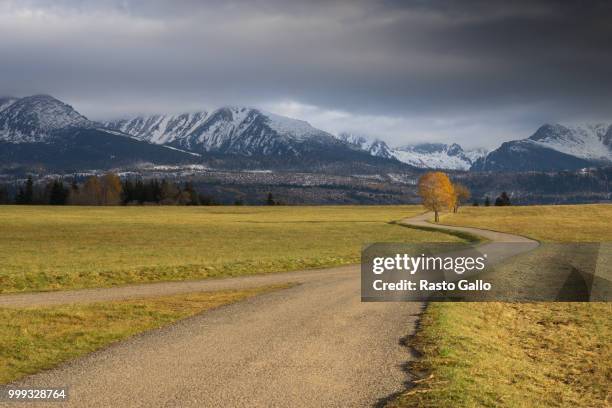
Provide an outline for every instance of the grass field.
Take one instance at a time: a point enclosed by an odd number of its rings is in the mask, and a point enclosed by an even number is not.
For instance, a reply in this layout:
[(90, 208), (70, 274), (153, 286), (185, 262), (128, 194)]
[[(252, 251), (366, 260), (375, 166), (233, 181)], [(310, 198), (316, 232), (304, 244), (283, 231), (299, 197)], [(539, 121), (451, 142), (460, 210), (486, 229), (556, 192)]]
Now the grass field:
[(208, 292), (135, 300), (73, 305), (19, 309), (0, 309), (0, 384), (8, 382), (98, 349), (141, 332), (159, 327), (201, 312), (266, 292), (287, 287), (283, 285), (234, 291)]
[[(440, 233), (405, 228), (388, 222), (421, 213), (420, 206), (358, 207), (124, 207), (113, 208), (41, 207), (0, 207), (0, 293), (119, 285), (126, 283), (232, 276), (327, 266), (358, 262), (360, 249), (365, 242), (382, 241), (407, 242), (454, 241), (460, 239)], [(547, 303), (512, 304), (496, 303), (433, 303), (425, 311), (414, 346), (423, 352), (423, 358), (413, 366), (428, 376), (390, 405), (401, 407), (494, 407), (498, 406), (587, 407), (609, 406), (612, 371), (610, 341), (612, 335), (611, 304)], [(249, 291), (183, 295), (165, 298), (43, 308), (0, 309), (0, 383), (40, 370), (138, 333), (272, 288)], [(444, 215), (441, 222), (513, 232), (545, 241), (610, 241), (612, 232), (605, 220), (612, 219), (612, 205), (581, 206), (494, 207), (462, 208), (460, 213)]]
[(459, 239), (440, 233), (414, 230), (387, 223), (423, 212), (420, 206), (288, 207), (86, 207), (0, 206), (0, 293), (111, 286), (130, 283), (193, 279), (295, 270), (359, 262), (360, 249), (364, 243), (376, 241), (413, 242), (436, 241), (455, 241)]
[[(612, 303), (431, 303), (421, 319), (421, 329), (411, 343), (423, 353), (423, 358), (412, 366), (413, 370), (423, 372), (426, 377), (389, 406), (398, 407), (600, 407), (610, 406), (612, 378)], [(607, 220), (612, 219), (612, 205), (590, 205), (586, 206), (556, 206), (465, 208), (458, 214), (446, 214), (441, 222), (454, 225), (472, 226), (516, 233), (551, 242), (586, 241), (609, 241), (612, 237), (612, 231)]]

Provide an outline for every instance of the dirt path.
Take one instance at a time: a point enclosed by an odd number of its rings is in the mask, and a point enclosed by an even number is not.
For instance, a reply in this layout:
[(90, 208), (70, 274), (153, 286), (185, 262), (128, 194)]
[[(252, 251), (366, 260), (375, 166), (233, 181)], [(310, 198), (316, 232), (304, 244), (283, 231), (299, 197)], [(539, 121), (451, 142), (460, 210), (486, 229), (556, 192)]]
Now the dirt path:
[[(260, 407), (355, 407), (372, 406), (404, 388), (409, 378), (402, 366), (414, 356), (401, 343), (402, 338), (413, 333), (423, 303), (360, 303), (360, 275), (358, 265), (323, 270), (209, 281), (140, 285), (123, 288), (7, 296), (3, 296), (3, 305), (52, 304), (79, 301), (106, 300), (136, 296), (238, 287), (232, 285), (259, 285), (288, 281), (302, 283), (289, 289), (263, 295), (199, 315), (158, 330), (153, 330), (61, 366), (26, 378), (14, 385), (26, 387), (69, 386), (71, 396), (67, 406), (82, 407), (227, 407), (239, 406)], [(469, 229), (492, 240), (525, 238)], [(424, 218), (418, 217), (405, 223), (422, 223)], [(36, 403), (31, 406), (40, 407), (46, 404)]]
[(286, 283), (304, 283), (326, 279), (333, 275), (341, 276), (352, 275), (360, 268), (355, 265), (330, 268), (280, 273), (274, 273), (233, 278), (209, 279), (190, 281), (165, 282), (129, 285), (117, 287), (47, 292), (24, 293), (0, 295), (0, 307), (49, 306), (63, 304), (87, 303), (171, 295), (203, 291), (213, 291), (254, 287)]
[[(508, 258), (534, 249), (539, 246), (539, 242), (535, 240), (522, 236), (491, 230), (469, 227), (452, 226), (441, 224), (435, 224), (428, 222), (432, 217), (432, 213), (426, 213), (411, 218), (402, 220), (401, 223), (408, 226), (423, 227), (430, 229), (438, 229), (444, 231), (459, 231), (484, 238), (488, 241), (479, 245), (479, 251), (487, 254), (488, 264), (493, 264)], [(511, 243), (511, 245), (499, 245), (502, 243)]]

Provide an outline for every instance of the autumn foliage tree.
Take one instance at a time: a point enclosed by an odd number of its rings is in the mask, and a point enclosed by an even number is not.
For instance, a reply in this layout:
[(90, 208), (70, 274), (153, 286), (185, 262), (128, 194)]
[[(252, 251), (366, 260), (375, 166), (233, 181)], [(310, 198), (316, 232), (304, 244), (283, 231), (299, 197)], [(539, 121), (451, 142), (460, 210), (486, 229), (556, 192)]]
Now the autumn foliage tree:
[(465, 185), (458, 183), (454, 183), (453, 187), (455, 195), (455, 202), (453, 208), (453, 212), (457, 212), (460, 206), (465, 203), (470, 199), (471, 195), (470, 191)]
[(428, 172), (419, 178), (418, 191), (422, 200), (422, 204), (429, 210), (434, 212), (435, 218), (435, 222), (439, 222), (439, 211), (454, 209), (456, 197), (452, 183), (446, 174), (442, 172)]

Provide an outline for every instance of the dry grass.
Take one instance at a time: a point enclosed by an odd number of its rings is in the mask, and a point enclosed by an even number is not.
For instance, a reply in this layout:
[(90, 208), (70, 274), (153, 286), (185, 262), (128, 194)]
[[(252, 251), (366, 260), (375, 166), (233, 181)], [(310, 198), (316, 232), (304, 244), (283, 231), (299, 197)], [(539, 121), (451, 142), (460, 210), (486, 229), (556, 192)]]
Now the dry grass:
[(40, 370), (50, 368), (64, 361), (75, 358), (141, 332), (159, 327), (192, 315), (269, 291), (287, 287), (287, 284), (243, 290), (195, 293), (147, 299), (49, 307), (43, 307), (20, 309), (0, 309), (0, 384), (9, 382)]
[[(413, 345), (423, 353), (423, 358), (412, 368), (428, 376), (390, 405), (400, 407), (605, 407), (611, 404), (612, 354), (610, 343), (612, 336), (612, 305), (608, 303), (431, 303), (422, 318), (421, 330), (413, 340)], [(460, 214), (446, 214), (441, 221), (446, 224), (472, 226), (510, 232), (529, 236), (543, 241), (558, 242), (579, 241), (592, 242), (609, 241), (612, 237), (612, 231), (607, 220), (612, 219), (612, 205), (587, 205), (583, 206), (558, 206), (463, 208)]]
[(528, 236), (542, 241), (557, 242), (595, 242), (612, 241), (612, 229), (609, 224), (612, 219), (612, 204), (595, 204), (593, 205), (542, 206), (490, 207), (463, 207), (458, 214), (444, 214), (441, 218), (441, 223), (451, 225), (470, 226), (489, 229), (493, 229)]
[(612, 335), (610, 317), (612, 306), (608, 303), (557, 303), (535, 304), (481, 303), (432, 303), (422, 319), (422, 329), (414, 340), (414, 344), (425, 356), (412, 368), (432, 375), (390, 406), (402, 407), (609, 407), (612, 356), (609, 341)]
[(457, 241), (458, 238), (435, 232), (420, 231), (389, 224), (388, 222), (417, 214), (424, 210), (418, 206), (263, 207), (78, 207), (0, 206), (0, 293), (110, 286), (131, 283), (193, 279), (286, 271), (329, 266), (359, 262), (360, 251), (363, 243), (384, 241), (397, 242)]

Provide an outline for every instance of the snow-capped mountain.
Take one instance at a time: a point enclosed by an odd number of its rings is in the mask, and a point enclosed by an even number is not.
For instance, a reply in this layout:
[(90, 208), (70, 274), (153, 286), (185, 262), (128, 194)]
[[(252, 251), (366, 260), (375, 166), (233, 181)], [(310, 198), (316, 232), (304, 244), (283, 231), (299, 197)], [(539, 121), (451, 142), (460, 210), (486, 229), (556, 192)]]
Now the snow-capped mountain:
[(475, 161), (487, 153), (485, 149), (463, 150), (458, 144), (426, 143), (402, 146), (395, 148), (391, 148), (383, 140), (370, 138), (347, 133), (339, 133), (338, 138), (369, 153), (374, 156), (395, 159), (406, 164), (419, 168), (430, 169), (468, 170)]
[(36, 95), (22, 98), (0, 98), (0, 140), (15, 143), (44, 142), (57, 130), (71, 127), (88, 128), (94, 126), (94, 124), (70, 106), (48, 95)]
[(200, 159), (192, 154), (136, 140), (129, 135), (116, 131), (100, 128), (99, 124), (89, 120), (70, 106), (48, 95), (36, 95), (22, 98), (0, 98), (0, 167), (35, 167), (39, 169), (71, 170), (93, 168), (109, 168), (142, 162), (163, 163), (190, 163)]
[(349, 173), (356, 172), (399, 171), (402, 165), (396, 161), (374, 156), (302, 121), (288, 118), (253, 108), (239, 107), (223, 107), (210, 112), (174, 115), (157, 115), (103, 123), (91, 121), (67, 104), (47, 95), (37, 95), (21, 98), (0, 97), (0, 167), (29, 167), (70, 170), (93, 168), (108, 168), (145, 163), (163, 164), (204, 163), (222, 168), (243, 169), (247, 168), (292, 169)]
[(185, 138), (199, 126), (203, 123), (207, 116), (207, 112), (197, 112), (199, 113), (174, 115), (154, 115), (129, 119), (125, 119), (103, 123), (103, 126), (129, 134), (136, 138), (158, 144), (170, 143), (176, 140)]
[(170, 115), (152, 115), (101, 123), (91, 121), (69, 105), (48, 95), (35, 95), (21, 98), (0, 97), (0, 165), (18, 166), (22, 164), (60, 168), (106, 167), (145, 162), (169, 164), (209, 161), (212, 165), (236, 168), (296, 169), (346, 173), (404, 171), (414, 167), (426, 169), (514, 171), (537, 170), (542, 171), (572, 169), (612, 164), (612, 125), (602, 124), (577, 126), (543, 125), (529, 138), (507, 142), (488, 154), (483, 149), (465, 150), (457, 144), (425, 143), (392, 148), (383, 141), (344, 132), (337, 136), (316, 128), (304, 121), (285, 117), (254, 108), (230, 106), (208, 111)]
[(461, 146), (455, 143), (449, 145), (440, 143), (420, 143), (422, 144), (408, 145), (394, 149), (393, 153), (398, 160), (416, 167), (423, 168), (438, 169), (461, 170), (468, 170), (474, 161), (486, 154), (485, 149), (464, 150)]
[(391, 149), (385, 142), (379, 139), (373, 139), (363, 136), (359, 136), (349, 133), (343, 132), (338, 135), (338, 139), (367, 152), (373, 156), (391, 159), (395, 157)]
[(569, 170), (587, 167), (612, 164), (612, 125), (597, 124), (591, 125), (565, 126), (557, 124), (552, 125), (546, 124), (541, 127), (529, 138), (502, 143), (500, 147), (474, 163), (471, 169), (479, 171), (512, 171), (549, 170)]
[(143, 116), (104, 123), (105, 127), (127, 133), (139, 139), (158, 144), (165, 144), (200, 153), (208, 152), (249, 156), (286, 156), (297, 157), (306, 154), (315, 147), (327, 146), (333, 148), (345, 149), (348, 147), (328, 133), (315, 128), (304, 121), (289, 118), (252, 108), (242, 107), (223, 107), (209, 112), (204, 111), (174, 115), (161, 115)]
[(570, 126), (565, 126), (557, 124), (553, 125), (548, 124), (539, 128), (536, 133), (527, 139), (527, 140), (545, 147), (580, 158), (593, 161), (612, 162), (612, 125), (602, 124)]

